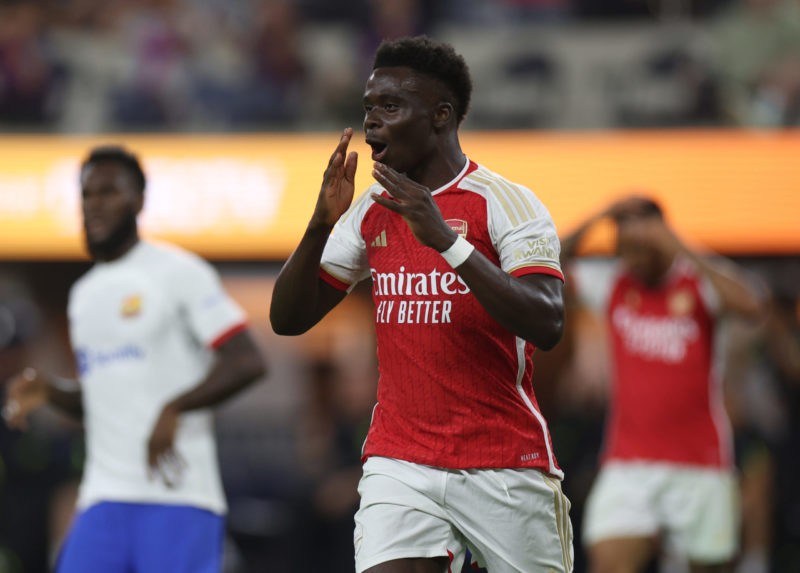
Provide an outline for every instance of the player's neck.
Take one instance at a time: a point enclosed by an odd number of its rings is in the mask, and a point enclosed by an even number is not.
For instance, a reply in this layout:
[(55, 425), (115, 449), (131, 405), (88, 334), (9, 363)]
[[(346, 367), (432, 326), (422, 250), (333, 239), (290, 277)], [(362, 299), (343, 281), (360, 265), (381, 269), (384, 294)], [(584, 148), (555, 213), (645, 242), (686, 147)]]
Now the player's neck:
[(409, 177), (432, 190), (438, 189), (451, 181), (464, 169), (467, 159), (462, 151), (457, 138), (439, 148), (429, 161), (422, 164), (415, 172), (409, 173)]
[(91, 252), (92, 257), (95, 262), (107, 263), (115, 261), (125, 256), (138, 244), (140, 240), (137, 231), (129, 236), (126, 240), (116, 245), (112, 248)]

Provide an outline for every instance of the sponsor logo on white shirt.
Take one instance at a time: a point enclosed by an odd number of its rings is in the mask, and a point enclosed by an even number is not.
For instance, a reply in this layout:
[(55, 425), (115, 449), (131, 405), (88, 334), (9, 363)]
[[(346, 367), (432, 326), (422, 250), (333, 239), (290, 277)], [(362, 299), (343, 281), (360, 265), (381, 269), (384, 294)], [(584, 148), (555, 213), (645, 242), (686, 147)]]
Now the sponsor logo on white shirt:
[(78, 371), (80, 376), (84, 376), (96, 368), (105, 367), (123, 362), (129, 362), (142, 361), (145, 357), (145, 353), (143, 349), (133, 344), (128, 344), (114, 349), (104, 350), (90, 350), (86, 348), (80, 348), (76, 349), (75, 353)]

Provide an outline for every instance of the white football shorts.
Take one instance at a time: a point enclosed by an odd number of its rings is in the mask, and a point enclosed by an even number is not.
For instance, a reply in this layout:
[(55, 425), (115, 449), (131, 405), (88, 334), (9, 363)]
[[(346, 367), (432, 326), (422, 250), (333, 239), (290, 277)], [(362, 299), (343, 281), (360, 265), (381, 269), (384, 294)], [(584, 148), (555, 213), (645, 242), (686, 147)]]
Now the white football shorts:
[(567, 573), (572, 571), (573, 553), (571, 522), (569, 518), (570, 503), (562, 492), (560, 481), (533, 469), (495, 469), (451, 470), (431, 467), (394, 459), (371, 457), (365, 462), (359, 488), (361, 500), (355, 519), (354, 544), (357, 573), (384, 562), (405, 558), (427, 558), (449, 556), (451, 571), (460, 571), (468, 548), (477, 564), (494, 573)]
[(737, 549), (740, 523), (738, 489), (735, 476), (731, 471), (640, 461), (628, 462), (614, 461), (603, 465), (587, 499), (582, 539), (586, 546), (609, 538), (663, 536), (667, 549), (696, 563), (722, 563), (731, 559)]

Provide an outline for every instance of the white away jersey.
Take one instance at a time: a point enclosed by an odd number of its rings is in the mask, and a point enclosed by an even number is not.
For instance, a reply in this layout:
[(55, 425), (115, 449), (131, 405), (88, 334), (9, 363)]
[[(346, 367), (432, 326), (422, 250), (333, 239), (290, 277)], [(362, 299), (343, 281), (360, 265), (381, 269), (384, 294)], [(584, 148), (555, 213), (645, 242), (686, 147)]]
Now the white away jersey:
[[(378, 399), (363, 456), (377, 455), (448, 468), (534, 467), (560, 477), (546, 423), (537, 406), (532, 384), (533, 346), (502, 327), (482, 307), (463, 280), (434, 249), (420, 245), (401, 216), (376, 204), (369, 195), (385, 191), (375, 184), (358, 199), (338, 223), (325, 248), (321, 261), (322, 278), (337, 288), (348, 289), (361, 279), (372, 278), (380, 375)], [(538, 272), (562, 278), (559, 262), (559, 240), (547, 209), (529, 189), (511, 182), (470, 161), (451, 183), (432, 192), (435, 201), (448, 224), (498, 267), (515, 277)]]
[(181, 415), (175, 447), (188, 464), (180, 481), (173, 489), (147, 475), (147, 441), (164, 403), (203, 381), (213, 357), (213, 348), (246, 325), (244, 313), (226, 294), (213, 267), (198, 257), (175, 247), (141, 241), (123, 257), (110, 263), (97, 263), (71, 290), (68, 310), (71, 341), (77, 362), (83, 395), (87, 448), (87, 458), (78, 503), (83, 508), (100, 501), (117, 501), (192, 505), (223, 514), (226, 508), (218, 470), (211, 410), (200, 410)]

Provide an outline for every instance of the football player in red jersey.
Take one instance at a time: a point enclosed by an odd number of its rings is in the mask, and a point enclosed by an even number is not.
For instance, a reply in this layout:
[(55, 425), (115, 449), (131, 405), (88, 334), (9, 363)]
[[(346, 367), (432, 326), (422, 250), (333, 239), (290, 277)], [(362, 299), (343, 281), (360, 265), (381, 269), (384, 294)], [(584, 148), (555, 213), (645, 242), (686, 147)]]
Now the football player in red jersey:
[(347, 152), (354, 131), (345, 129), (324, 173), (322, 187), (305, 235), (276, 280), (270, 313), (273, 330), (284, 335), (301, 334), (316, 324), (361, 280), (372, 278), (380, 375), (377, 402), (363, 453), (363, 470), (354, 539), (357, 571), (373, 573), (442, 573), (460, 570), (468, 546), (477, 563), (493, 572), (572, 571), (572, 527), (547, 424), (539, 410), (532, 384), (534, 347), (550, 349), (561, 339), (564, 313), (558, 237), (550, 214), (534, 193), (465, 157), (457, 132), (470, 104), (471, 81), (465, 61), (450, 46), (422, 36), (385, 42), (379, 47), (363, 96), (365, 141), (372, 147), (374, 184), (354, 201), (355, 152)]
[[(714, 356), (718, 319), (728, 313), (750, 318), (760, 317), (763, 304), (759, 291), (744, 278), (743, 272), (730, 262), (698, 254), (681, 242), (666, 224), (661, 207), (652, 199), (636, 196), (619, 201), (586, 220), (562, 241), (562, 262), (573, 257), (583, 236), (599, 221), (610, 218), (616, 226), (618, 264), (604, 302), (611, 351), (612, 377), (609, 409), (601, 469), (587, 500), (583, 534), (593, 573), (641, 572), (660, 546), (688, 561), (693, 572), (726, 571), (737, 550), (739, 517), (730, 425), (723, 407), (721, 384), (716, 372)], [(593, 280), (592, 291), (603, 290)]]

